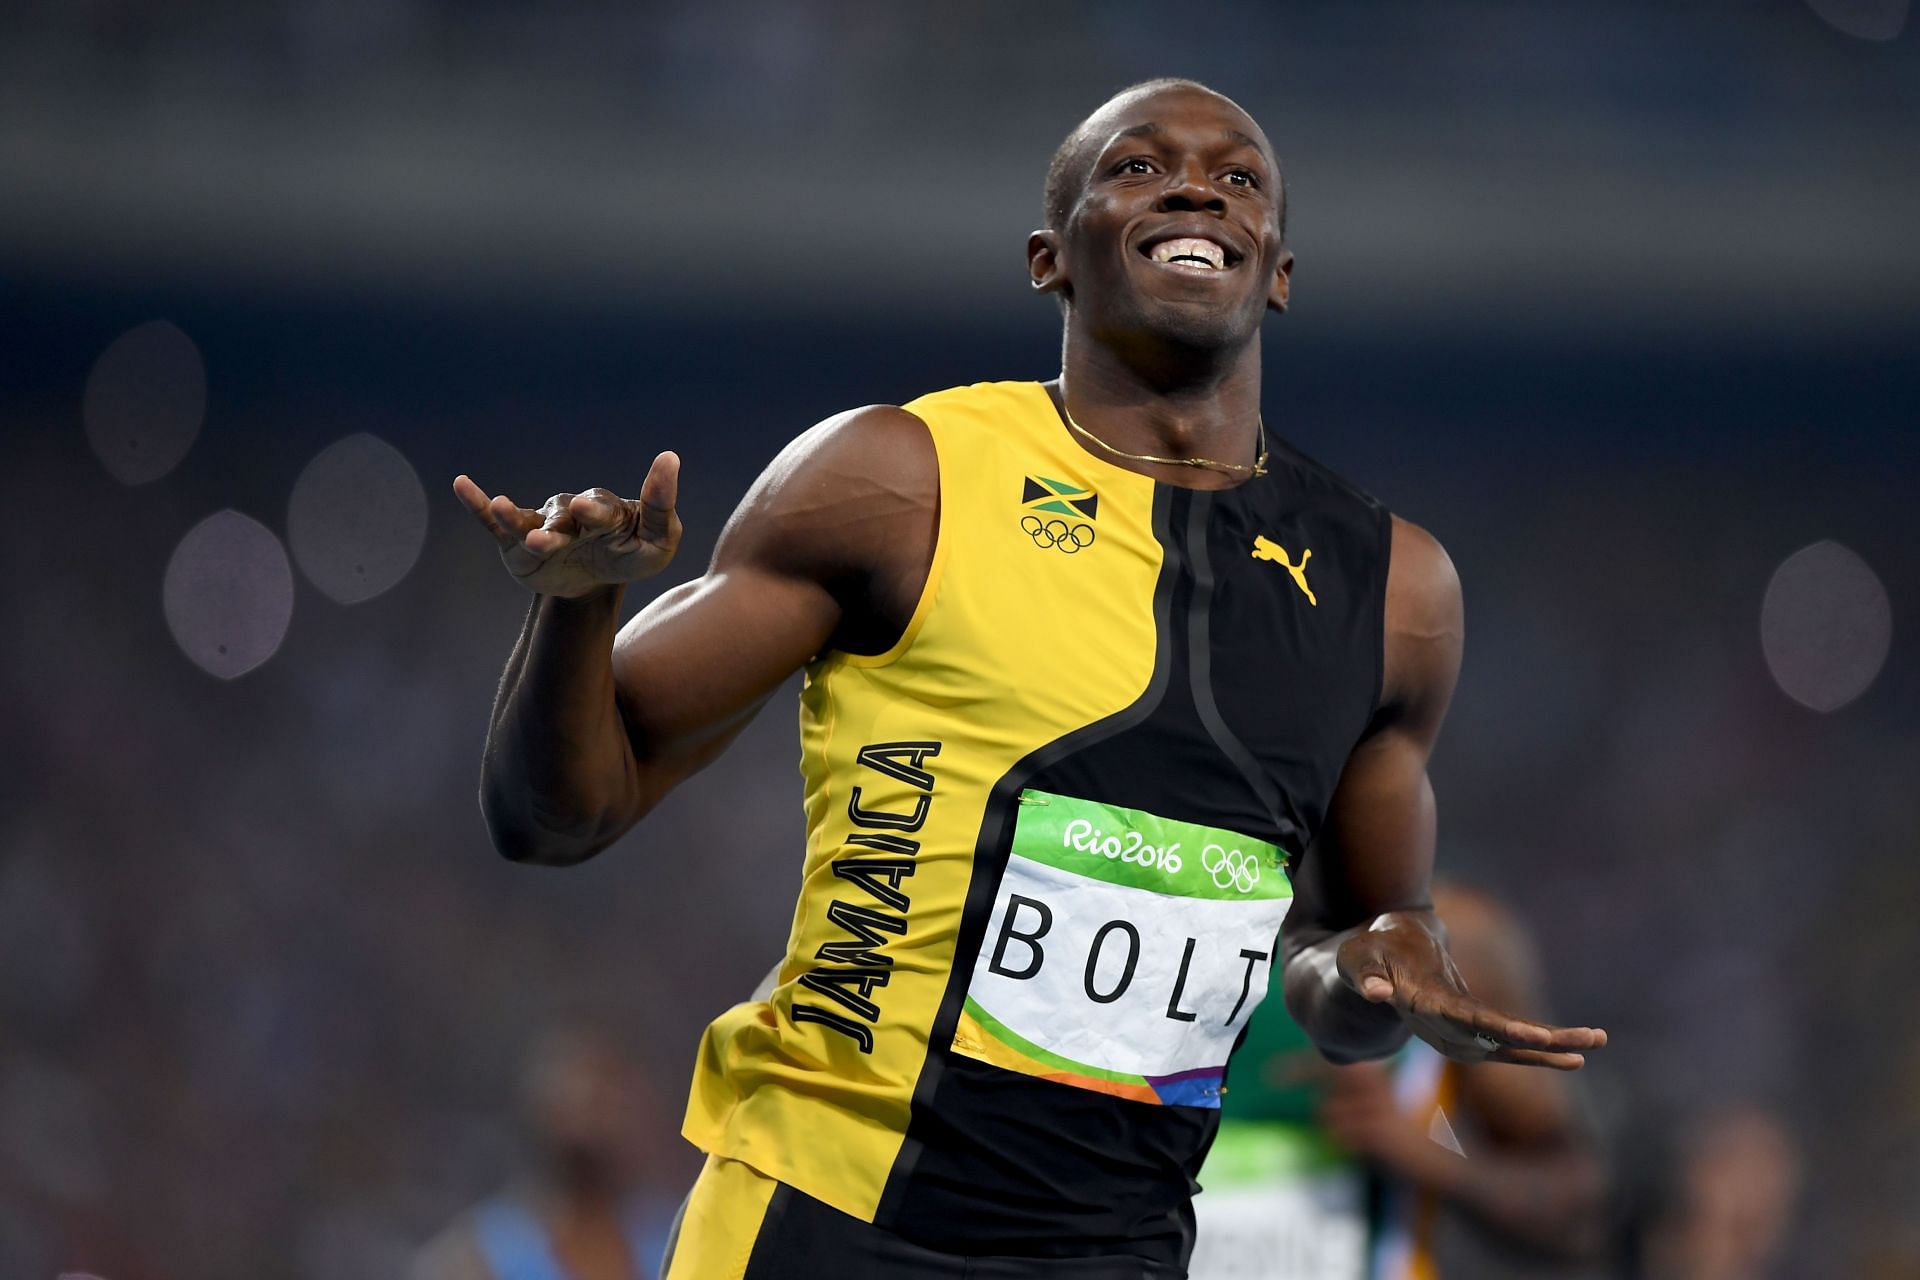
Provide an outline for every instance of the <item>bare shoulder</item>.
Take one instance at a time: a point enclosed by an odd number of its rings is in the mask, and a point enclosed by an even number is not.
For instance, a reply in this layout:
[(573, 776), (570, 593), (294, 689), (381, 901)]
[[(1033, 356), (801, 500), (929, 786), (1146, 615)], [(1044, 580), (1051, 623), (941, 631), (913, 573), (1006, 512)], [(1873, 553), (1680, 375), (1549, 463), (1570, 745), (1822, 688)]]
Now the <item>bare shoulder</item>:
[(798, 485), (801, 490), (838, 481), (881, 487), (893, 487), (937, 476), (937, 464), (929, 430), (920, 418), (899, 406), (869, 405), (830, 416), (800, 435), (775, 459), (764, 478), (785, 490)]
[(1411, 713), (1416, 719), (1431, 720), (1435, 732), (1457, 679), (1464, 643), (1464, 611), (1460, 581), (1452, 561), (1440, 543), (1424, 528), (1396, 516), (1392, 521), (1391, 547), (1385, 603), (1385, 668), (1382, 695), (1383, 706)]
[(873, 405), (839, 414), (816, 425), (789, 444), (757, 481), (721, 534), (712, 565), (717, 573), (751, 569), (824, 591), (840, 616), (827, 647), (858, 653), (884, 653), (904, 631), (929, 575), (937, 535), (940, 492), (938, 460), (930, 431), (922, 419), (896, 406)]
[(938, 463), (928, 428), (918, 417), (896, 406), (872, 405), (834, 415), (804, 432), (783, 449), (753, 486), (722, 534), (716, 564), (738, 555), (760, 560), (772, 558), (813, 578), (870, 566), (862, 552), (880, 546), (876, 536), (925, 519), (929, 527), (938, 498)]
[(1419, 634), (1439, 629), (1463, 632), (1463, 608), (1461, 584), (1453, 562), (1442, 545), (1425, 528), (1394, 515), (1387, 589), (1388, 628)]

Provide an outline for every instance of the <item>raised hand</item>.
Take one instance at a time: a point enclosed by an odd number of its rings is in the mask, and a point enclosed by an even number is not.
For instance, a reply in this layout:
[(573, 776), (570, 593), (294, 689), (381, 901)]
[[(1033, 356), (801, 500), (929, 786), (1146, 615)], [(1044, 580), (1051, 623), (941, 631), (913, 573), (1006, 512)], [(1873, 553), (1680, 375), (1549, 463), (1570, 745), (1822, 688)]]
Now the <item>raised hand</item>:
[(1584, 1051), (1605, 1046), (1608, 1033), (1596, 1027), (1559, 1027), (1509, 1015), (1471, 996), (1446, 950), (1442, 930), (1431, 912), (1392, 912), (1378, 917), (1370, 929), (1354, 933), (1339, 945), (1337, 965), (1341, 978), (1366, 1001), (1393, 1006), (1414, 1033), (1448, 1058), (1466, 1062), (1491, 1061), (1575, 1071), (1584, 1064)]
[(603, 488), (553, 495), (537, 511), (519, 507), (504, 495), (490, 497), (464, 473), (454, 480), (454, 493), (499, 542), (502, 559), (509, 572), (528, 589), (542, 595), (575, 598), (653, 576), (666, 568), (676, 551), (683, 527), (675, 511), (680, 461), (675, 452), (663, 452), (655, 458), (636, 499), (624, 499)]

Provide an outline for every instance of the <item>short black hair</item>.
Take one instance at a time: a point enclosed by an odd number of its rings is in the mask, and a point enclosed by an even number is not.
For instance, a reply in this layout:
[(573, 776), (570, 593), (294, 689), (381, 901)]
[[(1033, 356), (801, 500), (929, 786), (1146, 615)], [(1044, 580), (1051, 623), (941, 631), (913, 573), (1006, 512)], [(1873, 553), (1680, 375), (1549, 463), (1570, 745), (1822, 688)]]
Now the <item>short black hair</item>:
[[(1047, 171), (1043, 194), (1043, 220), (1045, 228), (1057, 230), (1064, 226), (1086, 178), (1077, 164), (1087, 122), (1101, 109), (1097, 108), (1065, 137), (1054, 152)], [(1177, 88), (1195, 89), (1224, 98), (1223, 94), (1200, 82), (1182, 77), (1159, 77), (1131, 84), (1113, 93), (1101, 106), (1123, 97)], [(1278, 213), (1281, 236), (1285, 240), (1288, 199), (1284, 177), (1277, 169), (1278, 162), (1276, 157), (1276, 181), (1278, 185)]]

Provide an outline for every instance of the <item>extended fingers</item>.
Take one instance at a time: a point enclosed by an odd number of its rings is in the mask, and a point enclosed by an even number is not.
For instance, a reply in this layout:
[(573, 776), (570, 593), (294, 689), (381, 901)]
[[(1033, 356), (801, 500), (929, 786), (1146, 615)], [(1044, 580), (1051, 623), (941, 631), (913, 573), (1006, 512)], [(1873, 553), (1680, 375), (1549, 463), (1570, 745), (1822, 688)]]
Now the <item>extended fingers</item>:
[(542, 517), (539, 512), (518, 507), (502, 494), (492, 499), (491, 512), (510, 543), (522, 542), (526, 535), (542, 525)]
[(1540, 1048), (1551, 1047), (1551, 1029), (1524, 1019), (1515, 1018), (1477, 1000), (1464, 992), (1447, 989), (1425, 989), (1411, 994), (1405, 1006), (1415, 1015), (1442, 1020), (1451, 1024), (1465, 1037), (1484, 1035), (1504, 1043)]
[(1490, 1035), (1504, 1044), (1528, 1047), (1548, 1051), (1577, 1052), (1605, 1047), (1608, 1035), (1603, 1029), (1590, 1027), (1564, 1027), (1514, 1018), (1482, 1007), (1486, 1015), (1475, 1019), (1476, 1030)]
[(677, 497), (678, 456), (667, 452), (656, 458), (644, 484), (642, 500), (629, 500), (603, 488), (554, 494), (536, 512), (518, 507), (503, 495), (490, 496), (467, 475), (456, 476), (453, 488), (462, 505), (497, 538), (506, 568), (517, 578), (566, 595), (584, 581), (607, 584), (631, 581), (656, 573), (671, 560), (682, 529), (672, 506)]
[(656, 457), (641, 488), (640, 537), (658, 544), (671, 542), (673, 536), (674, 510), (677, 503), (677, 491), (681, 462), (676, 452), (666, 451)]
[(463, 473), (455, 477), (453, 484), (454, 492), (461, 502), (478, 518), (484, 523), (488, 523), (487, 514), (491, 499), (469, 476)]
[(490, 497), (467, 475), (456, 476), (453, 486), (456, 496), (475, 518), (506, 547), (519, 545), (528, 531), (539, 527), (541, 520), (538, 513), (519, 508), (503, 495)]
[(1603, 1029), (1588, 1027), (1562, 1027), (1515, 1017), (1460, 992), (1423, 993), (1408, 1006), (1414, 1013), (1447, 1021), (1460, 1033), (1483, 1045), (1488, 1038), (1500, 1046), (1488, 1056), (1496, 1060), (1571, 1070), (1582, 1064), (1581, 1052), (1606, 1046), (1608, 1036)]
[(1506, 1047), (1498, 1050), (1488, 1056), (1487, 1061), (1565, 1071), (1579, 1070), (1586, 1061), (1582, 1054), (1573, 1052), (1550, 1052), (1541, 1050)]

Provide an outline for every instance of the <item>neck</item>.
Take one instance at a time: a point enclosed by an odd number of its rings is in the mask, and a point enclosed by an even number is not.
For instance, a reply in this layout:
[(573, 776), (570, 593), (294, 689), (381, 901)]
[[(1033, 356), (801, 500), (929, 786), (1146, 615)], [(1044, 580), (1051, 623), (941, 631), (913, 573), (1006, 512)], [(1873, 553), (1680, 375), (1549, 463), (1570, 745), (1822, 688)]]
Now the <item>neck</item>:
[[(1205, 458), (1232, 464), (1250, 464), (1256, 455), (1260, 415), (1261, 356), (1257, 332), (1248, 343), (1234, 348), (1200, 350), (1157, 344), (1115, 344), (1081, 331), (1070, 319), (1064, 340), (1062, 373), (1054, 392), (1074, 421), (1117, 450), (1169, 458)], [(1191, 488), (1228, 488), (1246, 479), (1245, 473), (1140, 462), (1109, 455), (1108, 462)]]

